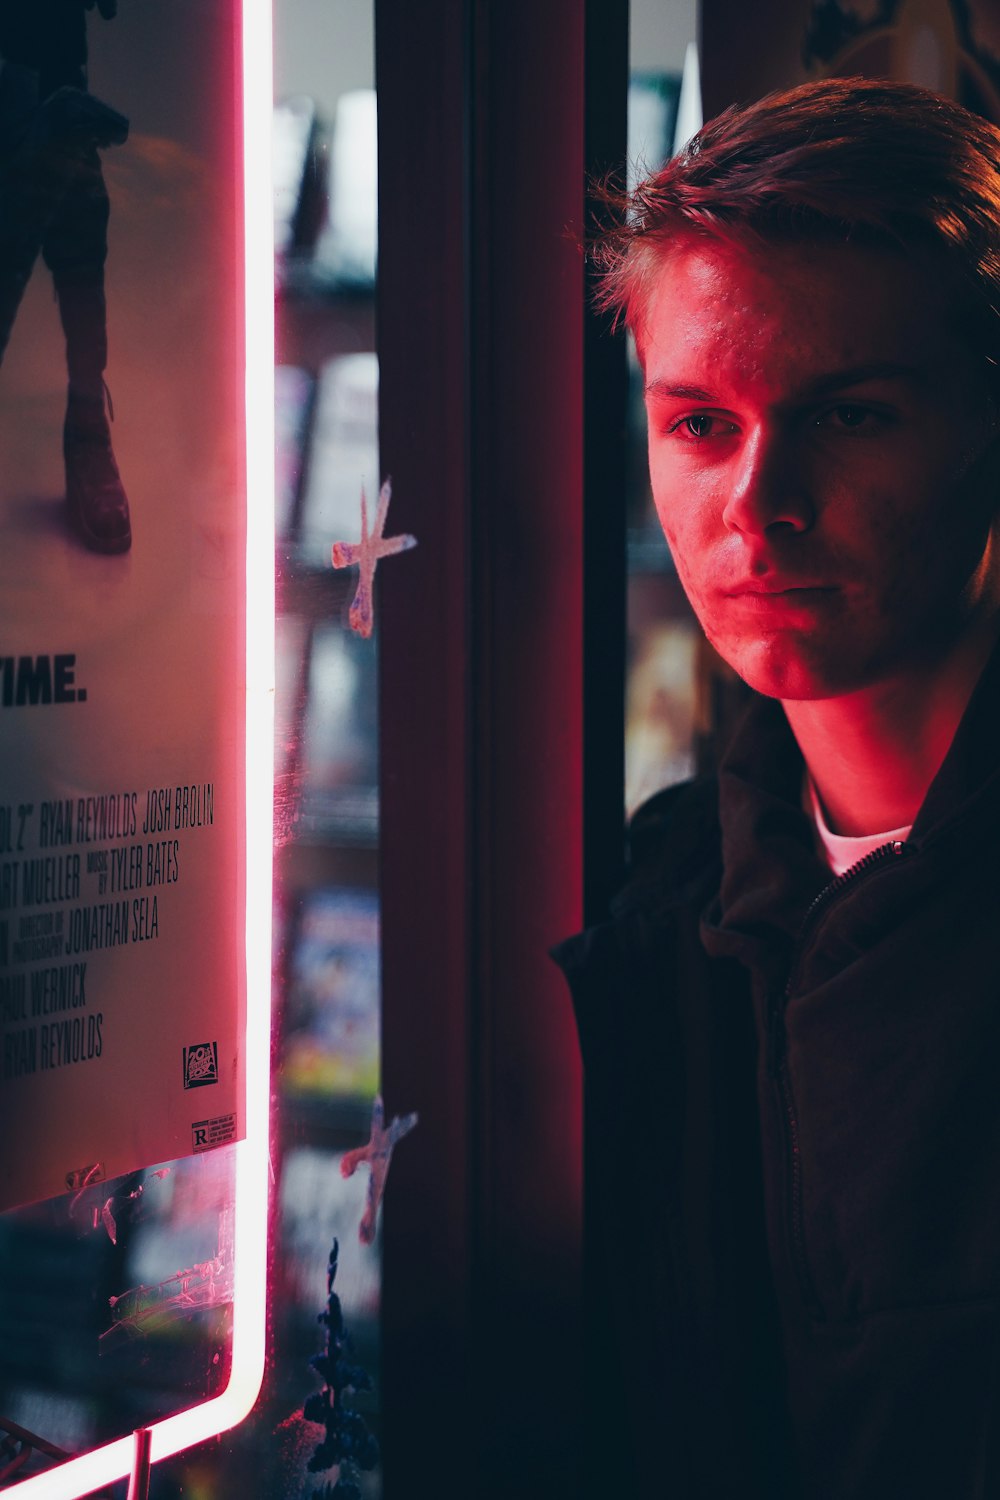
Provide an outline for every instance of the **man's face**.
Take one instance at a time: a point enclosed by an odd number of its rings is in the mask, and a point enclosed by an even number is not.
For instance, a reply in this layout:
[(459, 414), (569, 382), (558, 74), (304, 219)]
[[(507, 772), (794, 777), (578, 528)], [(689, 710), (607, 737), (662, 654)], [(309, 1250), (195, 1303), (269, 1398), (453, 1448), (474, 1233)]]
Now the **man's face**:
[(997, 565), (992, 537), (998, 457), (984, 375), (954, 329), (955, 318), (930, 277), (890, 251), (824, 243), (738, 248), (692, 234), (673, 246), (649, 300), (642, 335), (653, 495), (682, 583), (708, 637), (723, 657), (758, 691), (784, 699), (833, 697), (899, 678), (936, 659), (998, 600)]

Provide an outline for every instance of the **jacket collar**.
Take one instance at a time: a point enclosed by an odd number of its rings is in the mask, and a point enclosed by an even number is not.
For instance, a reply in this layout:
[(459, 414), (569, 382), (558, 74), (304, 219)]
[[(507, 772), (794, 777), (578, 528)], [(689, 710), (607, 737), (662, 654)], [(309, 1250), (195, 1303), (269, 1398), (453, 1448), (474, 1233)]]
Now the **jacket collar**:
[(831, 880), (830, 871), (817, 851), (815, 832), (802, 806), (804, 762), (779, 702), (754, 696), (719, 770), (719, 791), (723, 871), (719, 894), (702, 919), (702, 939), (709, 953), (742, 958), (756, 967), (781, 967), (812, 899)]
[[(761, 969), (781, 971), (814, 897), (834, 878), (818, 850), (814, 826), (802, 806), (803, 760), (780, 703), (755, 695), (722, 763), (719, 778), (723, 873), (718, 897), (709, 907), (702, 920), (702, 939), (709, 953), (733, 955)], [(998, 645), (980, 677), (952, 743), (918, 813), (909, 842), (916, 850), (933, 849), (953, 837), (995, 837), (1000, 801), (1000, 649)]]

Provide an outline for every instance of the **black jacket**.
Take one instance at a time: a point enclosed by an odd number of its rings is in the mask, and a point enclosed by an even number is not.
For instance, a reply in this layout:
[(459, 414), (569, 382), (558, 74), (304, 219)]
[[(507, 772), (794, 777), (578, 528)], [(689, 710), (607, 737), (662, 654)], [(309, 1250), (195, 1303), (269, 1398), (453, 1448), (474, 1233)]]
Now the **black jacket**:
[(602, 1275), (589, 1310), (598, 1350), (600, 1318), (608, 1316), (616, 1362), (594, 1377), (620, 1389), (630, 1432), (622, 1447), (622, 1494), (673, 1500), (803, 1497), (807, 1500), (985, 1500), (1000, 1495), (1000, 969), (996, 954), (1000, 909), (1000, 653), (987, 669), (908, 839), (833, 882), (801, 805), (803, 765), (779, 704), (755, 701), (718, 777), (660, 793), (632, 822), (632, 876), (608, 920), (555, 950), (573, 991), (587, 1084), (588, 1221)]

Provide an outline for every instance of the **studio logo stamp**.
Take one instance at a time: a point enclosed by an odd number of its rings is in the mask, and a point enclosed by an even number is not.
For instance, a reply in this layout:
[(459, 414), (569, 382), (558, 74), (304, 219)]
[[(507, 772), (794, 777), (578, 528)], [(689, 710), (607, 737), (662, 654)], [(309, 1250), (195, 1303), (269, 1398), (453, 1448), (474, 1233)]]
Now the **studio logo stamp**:
[(196, 1044), (183, 1048), (184, 1088), (188, 1089), (215, 1084), (219, 1081), (218, 1068), (217, 1043), (213, 1041)]

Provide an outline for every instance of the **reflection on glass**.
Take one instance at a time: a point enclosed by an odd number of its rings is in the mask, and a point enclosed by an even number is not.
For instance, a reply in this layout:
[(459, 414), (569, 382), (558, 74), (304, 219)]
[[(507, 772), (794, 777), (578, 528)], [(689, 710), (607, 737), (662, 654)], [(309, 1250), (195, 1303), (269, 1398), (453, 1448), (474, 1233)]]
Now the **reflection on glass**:
[[(361, 492), (364, 485), (372, 525), (380, 486), (374, 304), (376, 264), (376, 145), (372, 18), (352, 11), (348, 36), (337, 36), (327, 7), (286, 6), (276, 10), (276, 148), (285, 167), (275, 214), (279, 232), (277, 430), (279, 592), (276, 753), (277, 924), (276, 929), (276, 1218), (272, 1273), (273, 1345), (267, 1399), (254, 1419), (230, 1440), (237, 1463), (256, 1451), (256, 1495), (308, 1496), (337, 1480), (324, 1427), (308, 1419), (324, 1412), (323, 1380), (310, 1361), (324, 1349), (328, 1260), (336, 1240), (338, 1260), (334, 1289), (356, 1362), (371, 1377), (372, 1390), (349, 1393), (348, 1401), (378, 1438), (380, 1242), (362, 1243), (369, 1174), (367, 1166), (344, 1178), (345, 1154), (366, 1145), (380, 1073), (378, 830), (377, 618), (369, 640), (350, 629), (349, 614), (359, 570), (332, 568), (331, 545), (361, 539)], [(359, 1484), (365, 1500), (381, 1495), (379, 1470), (347, 1472)]]
[(0, 1260), (6, 1271), (0, 1282), (0, 1416), (69, 1454), (84, 1451), (195, 1403), (224, 1388), (229, 1376), (233, 1260), (232, 1227), (234, 1152), (225, 1148), (92, 1185), (0, 1216)]
[[(691, 776), (696, 766), (698, 717), (697, 686), (702, 648), (700, 633), (681, 588), (654, 509), (648, 476), (642, 378), (631, 334), (628, 338), (629, 385), (626, 508), (628, 535), (628, 647), (625, 730), (625, 808), (628, 815), (660, 788)], [(641, 0), (630, 8), (631, 75), (628, 102), (628, 186), (658, 168), (701, 124), (696, 43), (697, 11), (695, 0), (667, 7)]]

